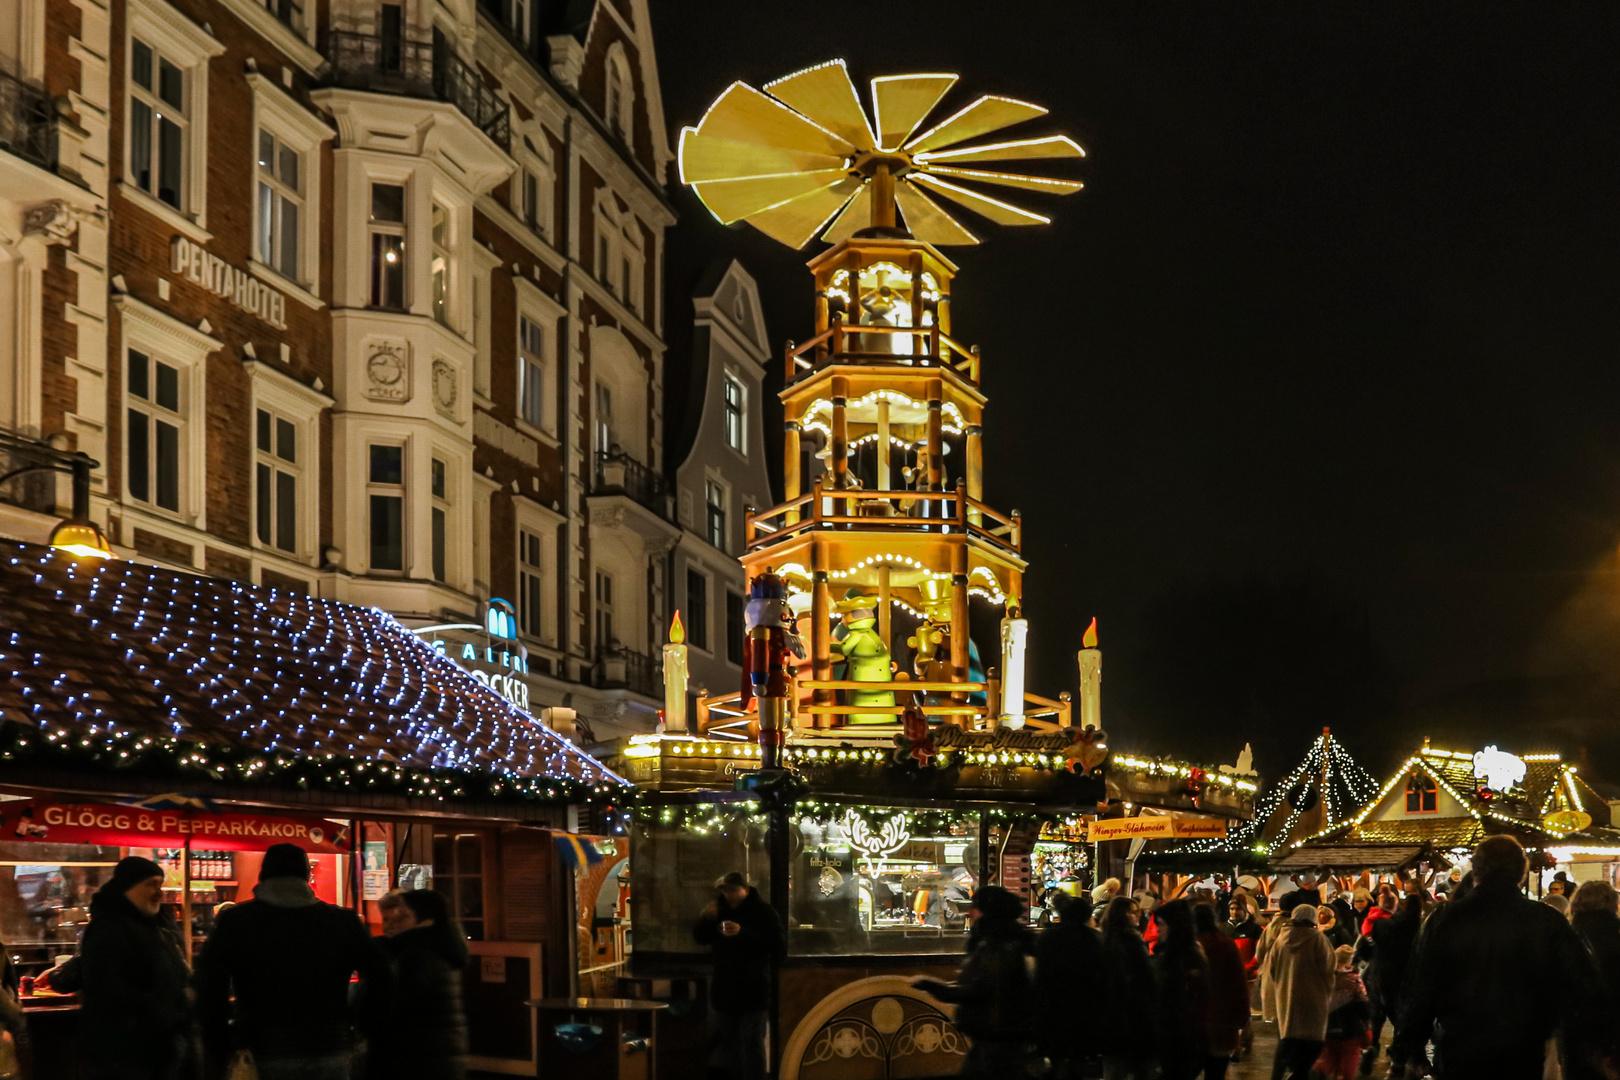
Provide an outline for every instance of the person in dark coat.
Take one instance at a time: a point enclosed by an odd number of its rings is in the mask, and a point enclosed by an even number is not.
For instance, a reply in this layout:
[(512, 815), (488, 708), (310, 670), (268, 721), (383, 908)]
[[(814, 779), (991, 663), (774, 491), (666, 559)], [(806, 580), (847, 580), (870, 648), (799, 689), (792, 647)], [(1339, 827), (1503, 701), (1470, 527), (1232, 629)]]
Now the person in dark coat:
[(1156, 987), (1146, 944), (1139, 931), (1140, 908), (1132, 898), (1121, 896), (1111, 900), (1102, 919), (1103, 980), (1096, 990), (1102, 1028), (1097, 1042), (1107, 1080), (1149, 1080), (1154, 1076)]
[(1527, 899), (1520, 891), (1529, 863), (1518, 840), (1505, 834), (1486, 838), (1472, 853), (1474, 888), (1466, 897), (1443, 904), (1429, 919), (1411, 962), (1402, 1022), (1397, 1035), (1411, 1059), (1432, 1031), (1436, 1034), (1436, 1074), (1444, 1080), (1490, 1076), (1496, 1080), (1538, 1080), (1543, 1074), (1548, 1039), (1558, 1030), (1569, 1053), (1580, 1056), (1595, 1046), (1606, 1024), (1597, 1007), (1598, 975), (1592, 958), (1566, 919), (1550, 908)]
[(1150, 960), (1155, 980), (1157, 1021), (1160, 1036), (1157, 1048), (1161, 1080), (1193, 1080), (1203, 1071), (1210, 1053), (1208, 1037), (1209, 979), (1207, 958), (1198, 943), (1192, 906), (1185, 900), (1178, 899), (1156, 907), (1152, 916), (1159, 927), (1157, 946)]
[(468, 1035), (462, 995), (462, 979), (469, 955), (468, 943), (443, 894), (421, 889), (402, 892), (393, 919), (394, 933), (380, 942), (392, 961), (394, 981), (391, 1011), (375, 1036), (367, 1044), (367, 1075), (379, 1080), (409, 1076), (418, 1080), (464, 1080), (467, 1069)]
[(80, 1013), (77, 1043), (84, 1075), (89, 1080), (176, 1080), (189, 1054), (191, 1014), (187, 996), (188, 971), (181, 937), (172, 919), (161, 908), (164, 869), (151, 860), (132, 855), (120, 861), (90, 902), (91, 921), (82, 938), (79, 966)]
[(1034, 1032), (1034, 998), (1027, 960), (1034, 947), (1034, 934), (1020, 920), (1025, 911), (1023, 901), (1006, 889), (987, 885), (974, 892), (969, 914), (972, 921), (966, 955), (955, 983), (921, 976), (912, 979), (912, 986), (942, 1001), (956, 1004), (954, 1025), (972, 1041), (959, 1075), (980, 1080), (1002, 1080), (1023, 1075), (1030, 1059)]
[[(356, 1023), (368, 1038), (376, 1033), (390, 1003), (392, 977), (387, 960), (354, 912), (320, 901), (309, 886), (310, 866), (306, 852), (293, 844), (276, 844), (266, 851), (252, 900), (236, 905), (220, 916), (197, 962), (196, 990), (205, 1043), (218, 1067), (238, 1048), (251, 1050), (261, 1080), (349, 1080), (354, 1059)], [(361, 981), (358, 1011), (350, 1008), (350, 979), (358, 971)]]
[(1207, 1056), (1203, 1074), (1205, 1080), (1223, 1080), (1231, 1062), (1243, 1049), (1250, 1033), (1251, 1013), (1246, 967), (1239, 947), (1223, 930), (1216, 911), (1204, 904), (1193, 908), (1199, 943), (1208, 964), (1208, 980), (1207, 1007), (1201, 1021), (1204, 1025)]
[(1600, 982), (1601, 1014), (1609, 1018), (1600, 1044), (1584, 1055), (1564, 1055), (1563, 1069), (1565, 1080), (1603, 1080), (1605, 1074), (1597, 1060), (1605, 1058), (1613, 1065), (1620, 1066), (1620, 914), (1617, 910), (1620, 900), (1614, 887), (1605, 882), (1593, 880), (1583, 883), (1575, 891), (1570, 910), (1571, 925), (1594, 959)]
[(1035, 988), (1038, 1042), (1041, 1050), (1052, 1062), (1056, 1079), (1080, 1078), (1085, 1058), (1094, 1051), (1098, 1025), (1091, 991), (1101, 974), (1101, 934), (1089, 925), (1093, 909), (1089, 900), (1059, 894), (1055, 902), (1059, 921), (1041, 932), (1035, 946), (1036, 965)]
[(741, 874), (732, 872), (716, 883), (718, 897), (703, 910), (693, 927), (693, 940), (712, 949), (714, 971), (710, 986), (710, 1003), (716, 1017), (715, 1048), (723, 1066), (734, 1080), (763, 1080), (766, 1072), (766, 1052), (772, 964), (779, 964), (786, 954), (786, 935), (780, 918)]
[(1335, 940), (1336, 946), (1345, 945), (1354, 946), (1360, 935), (1360, 924), (1364, 916), (1358, 913), (1349, 896), (1341, 889), (1327, 905), (1334, 911), (1335, 922), (1332, 936)]

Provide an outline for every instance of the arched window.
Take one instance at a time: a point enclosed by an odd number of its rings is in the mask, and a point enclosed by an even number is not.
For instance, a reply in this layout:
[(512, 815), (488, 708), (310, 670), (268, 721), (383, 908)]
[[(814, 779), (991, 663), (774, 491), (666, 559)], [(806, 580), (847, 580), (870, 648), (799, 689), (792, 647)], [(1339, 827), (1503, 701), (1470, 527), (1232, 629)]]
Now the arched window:
[(1437, 811), (1437, 790), (1435, 782), (1430, 776), (1422, 773), (1415, 773), (1410, 776), (1406, 789), (1406, 813), (1429, 813)]
[(628, 142), (631, 138), (634, 95), (631, 82), (629, 65), (622, 45), (615, 43), (608, 53), (606, 76), (605, 118), (613, 131)]

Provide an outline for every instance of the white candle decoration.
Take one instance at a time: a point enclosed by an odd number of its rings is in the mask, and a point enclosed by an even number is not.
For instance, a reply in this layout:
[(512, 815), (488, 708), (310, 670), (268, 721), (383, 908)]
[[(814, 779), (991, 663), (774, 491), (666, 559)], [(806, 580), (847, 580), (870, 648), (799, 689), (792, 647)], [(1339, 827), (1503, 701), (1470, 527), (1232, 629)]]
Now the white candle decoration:
[(685, 643), (685, 633), (677, 610), (672, 621), (670, 632), (670, 642), (663, 646), (663, 675), (665, 691), (665, 706), (664, 715), (666, 731), (670, 733), (686, 733), (687, 726), (688, 647)]

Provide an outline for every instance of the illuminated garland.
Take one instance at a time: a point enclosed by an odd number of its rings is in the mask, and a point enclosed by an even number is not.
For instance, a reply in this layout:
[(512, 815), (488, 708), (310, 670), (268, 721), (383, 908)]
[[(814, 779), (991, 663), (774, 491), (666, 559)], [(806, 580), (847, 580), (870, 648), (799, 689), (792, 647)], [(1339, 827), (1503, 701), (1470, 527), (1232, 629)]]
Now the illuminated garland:
[[(1226, 837), (1194, 840), (1175, 846), (1174, 853), (1210, 853), (1221, 851), (1268, 853), (1270, 849), (1263, 832), (1281, 805), (1298, 790), (1298, 802), (1288, 802), (1289, 812), (1276, 837), (1286, 838), (1305, 811), (1302, 807), (1314, 807), (1316, 799), (1324, 804), (1329, 830), (1345, 823), (1342, 815), (1361, 807), (1377, 793), (1379, 784), (1338, 742), (1323, 734), (1316, 739), (1304, 760), (1270, 789), (1257, 806), (1252, 818), (1233, 827)], [(1325, 772), (1327, 784), (1321, 784)]]
[(327, 755), (266, 754), (240, 745), (209, 744), (143, 736), (77, 737), (65, 732), (42, 733), (25, 724), (0, 720), (0, 762), (35, 764), (108, 774), (133, 774), (152, 779), (254, 783), (283, 788), (397, 795), (433, 800), (457, 799), (508, 802), (623, 802), (630, 791), (618, 785), (605, 783), (591, 785), (566, 777), (528, 777), (507, 773), (415, 767), (388, 762)]

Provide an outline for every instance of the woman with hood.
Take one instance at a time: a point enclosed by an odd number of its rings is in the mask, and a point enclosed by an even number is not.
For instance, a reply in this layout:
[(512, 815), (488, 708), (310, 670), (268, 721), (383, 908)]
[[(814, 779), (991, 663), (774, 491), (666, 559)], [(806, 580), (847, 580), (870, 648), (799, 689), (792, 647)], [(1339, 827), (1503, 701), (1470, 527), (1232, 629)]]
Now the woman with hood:
[(1273, 1063), (1272, 1080), (1306, 1080), (1325, 1043), (1329, 1011), (1328, 1005), (1335, 986), (1335, 958), (1332, 946), (1317, 927), (1317, 907), (1304, 902), (1293, 909), (1288, 927), (1266, 958), (1267, 971), (1274, 996), (1280, 1040)]
[(912, 986), (956, 1007), (954, 1025), (973, 1042), (958, 1075), (991, 1080), (1022, 1075), (1031, 1055), (1035, 1002), (1027, 959), (1034, 948), (1034, 934), (1021, 921), (1025, 904), (1010, 891), (996, 886), (983, 886), (973, 894), (968, 916), (972, 922), (965, 959), (954, 984), (927, 977), (912, 978)]
[(1105, 910), (1102, 921), (1101, 1026), (1096, 1045), (1103, 1059), (1105, 1080), (1149, 1080), (1154, 1074), (1156, 986), (1147, 948), (1139, 930), (1141, 915), (1139, 905), (1130, 897), (1116, 896)]
[(464, 1080), (467, 1067), (467, 1024), (462, 1002), (462, 976), (469, 954), (468, 943), (444, 896), (436, 891), (420, 889), (403, 892), (394, 920), (398, 930), (380, 942), (395, 966), (393, 1006), (386, 1022), (368, 1048), (367, 1073), (374, 1078), (412, 1077), (418, 1080)]
[[(1620, 1010), (1620, 910), (1620, 896), (1614, 887), (1603, 881), (1593, 880), (1581, 884), (1575, 891), (1570, 909), (1571, 924), (1593, 957), (1599, 976), (1597, 989), (1603, 996), (1603, 1009), (1614, 1020)], [(1566, 1054), (1563, 1075), (1568, 1080), (1598, 1080), (1605, 1075), (1597, 1062), (1583, 1054)], [(1593, 1048), (1599, 1058), (1606, 1057), (1611, 1063), (1620, 1064), (1620, 1022), (1611, 1023), (1606, 1045)]]
[(1209, 985), (1207, 1010), (1204, 1018), (1208, 1056), (1204, 1068), (1204, 1080), (1222, 1080), (1230, 1063), (1250, 1042), (1250, 1013), (1246, 971), (1239, 947), (1220, 927), (1214, 910), (1205, 905), (1194, 908), (1199, 943), (1208, 962)]
[(1207, 1021), (1209, 1008), (1208, 961), (1198, 942), (1192, 906), (1185, 900), (1175, 900), (1156, 908), (1152, 916), (1160, 929), (1151, 962), (1155, 978), (1159, 1032), (1158, 1053), (1161, 1080), (1194, 1080), (1204, 1069), (1209, 1052)]
[(92, 1080), (175, 1080), (190, 1053), (191, 1011), (188, 996), (189, 973), (179, 933), (172, 919), (162, 909), (164, 868), (148, 859), (132, 855), (121, 860), (90, 901), (91, 920), (82, 939), (79, 963), (81, 1009), (77, 1040), (84, 1076)]

